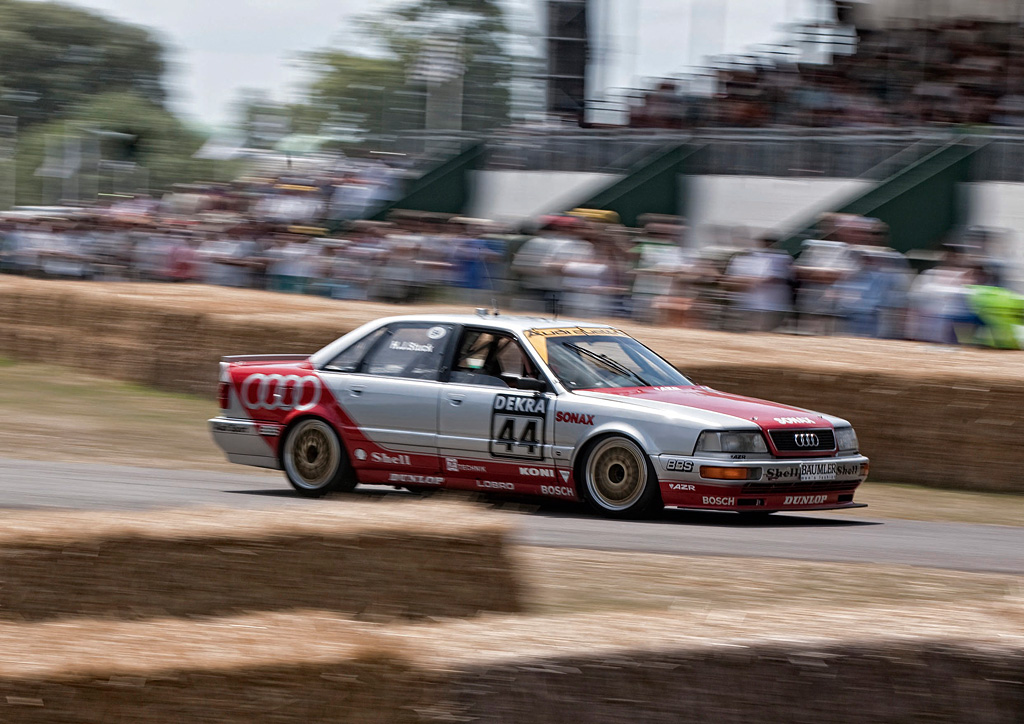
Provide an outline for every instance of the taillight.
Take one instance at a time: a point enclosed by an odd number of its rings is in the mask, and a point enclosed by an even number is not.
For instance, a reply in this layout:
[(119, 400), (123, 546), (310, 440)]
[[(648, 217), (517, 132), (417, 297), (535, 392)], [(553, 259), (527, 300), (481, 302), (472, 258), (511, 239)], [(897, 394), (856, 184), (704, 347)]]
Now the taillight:
[(219, 383), (218, 390), (218, 400), (220, 409), (225, 410), (229, 408), (230, 386), (228, 382), (222, 382)]

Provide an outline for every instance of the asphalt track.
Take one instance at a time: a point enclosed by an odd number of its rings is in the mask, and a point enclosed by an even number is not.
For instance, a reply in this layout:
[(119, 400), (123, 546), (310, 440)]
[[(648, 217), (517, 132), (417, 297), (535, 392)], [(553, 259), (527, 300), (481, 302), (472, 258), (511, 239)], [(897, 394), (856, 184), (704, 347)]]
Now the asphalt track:
[[(998, 572), (1024, 575), (1024, 527), (912, 521), (871, 517), (870, 509), (841, 514), (802, 514), (776, 515), (753, 524), (730, 514), (669, 511), (650, 521), (612, 521), (593, 517), (578, 506), (553, 504), (540, 506), (502, 506), (524, 511), (515, 516), (518, 542), (528, 545), (678, 554), (765, 557), (810, 560), (902, 564), (970, 571)], [(294, 496), (281, 474), (240, 468), (237, 474), (214, 473), (100, 465), (25, 461), (0, 458), (0, 509), (34, 509), (127, 510), (168, 507), (209, 506), (237, 508), (283, 508), (301, 514), (302, 509), (322, 503)], [(352, 495), (410, 495), (373, 488)]]

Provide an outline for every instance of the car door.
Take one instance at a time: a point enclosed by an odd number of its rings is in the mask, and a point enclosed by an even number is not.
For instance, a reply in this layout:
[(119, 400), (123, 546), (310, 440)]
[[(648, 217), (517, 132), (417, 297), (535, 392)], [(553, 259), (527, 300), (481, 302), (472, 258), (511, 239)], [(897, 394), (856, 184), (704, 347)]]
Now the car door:
[[(345, 416), (353, 462), (366, 482), (384, 482), (437, 484), (441, 479), (425, 479), (424, 475), (437, 473), (439, 469), (437, 436), (438, 404), (442, 384), (439, 380), (454, 330), (454, 325), (417, 322), (396, 322), (372, 334), (326, 365), (321, 372)], [(388, 472), (383, 476), (365, 476), (362, 471)], [(361, 353), (360, 346), (367, 348), (358, 361), (351, 359)]]
[(442, 389), (438, 417), (438, 444), (444, 463), (444, 474), (452, 487), (528, 492), (555, 479), (551, 444), (554, 397), (552, 393), (514, 389), (502, 378), (503, 374), (538, 378), (539, 372), (512, 334), (483, 328), (465, 328), (462, 333), (454, 355), (450, 375)]

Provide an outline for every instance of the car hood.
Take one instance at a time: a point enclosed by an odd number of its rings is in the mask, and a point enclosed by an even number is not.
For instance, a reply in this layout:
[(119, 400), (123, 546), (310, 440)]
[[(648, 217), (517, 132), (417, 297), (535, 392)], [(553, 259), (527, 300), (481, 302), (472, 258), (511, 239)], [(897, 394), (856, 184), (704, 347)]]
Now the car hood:
[(833, 427), (832, 418), (805, 409), (758, 399), (726, 393), (702, 386), (680, 386), (676, 387), (641, 387), (577, 390), (576, 394), (592, 397), (610, 399), (625, 398), (631, 402), (655, 410), (668, 413), (682, 412), (681, 408), (723, 415), (755, 424), (763, 429), (791, 429)]

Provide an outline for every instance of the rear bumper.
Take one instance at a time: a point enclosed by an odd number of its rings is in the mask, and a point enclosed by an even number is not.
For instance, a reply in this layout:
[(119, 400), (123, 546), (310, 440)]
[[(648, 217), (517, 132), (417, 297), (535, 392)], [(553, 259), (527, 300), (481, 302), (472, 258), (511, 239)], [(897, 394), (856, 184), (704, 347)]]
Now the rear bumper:
[(230, 462), (271, 469), (280, 469), (278, 458), (270, 442), (280, 434), (279, 426), (242, 419), (218, 417), (208, 420), (213, 440), (224, 453)]

